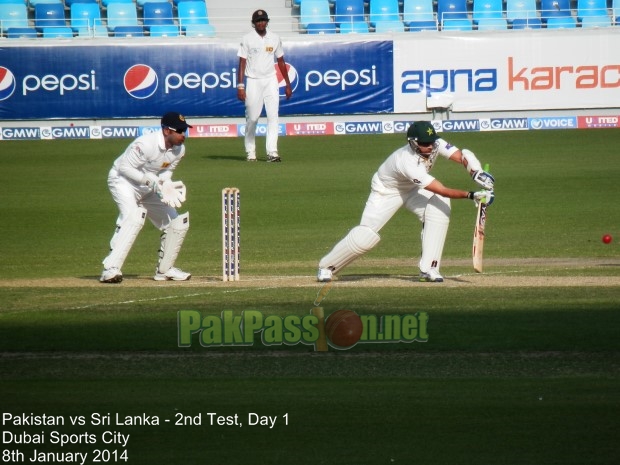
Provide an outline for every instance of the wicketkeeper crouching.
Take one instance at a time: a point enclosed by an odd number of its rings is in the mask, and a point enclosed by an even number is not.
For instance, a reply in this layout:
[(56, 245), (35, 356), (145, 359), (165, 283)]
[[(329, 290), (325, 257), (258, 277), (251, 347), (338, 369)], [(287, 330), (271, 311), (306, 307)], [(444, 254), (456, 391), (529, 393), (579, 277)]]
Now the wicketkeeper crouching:
[(191, 127), (180, 113), (168, 112), (161, 118), (161, 130), (138, 137), (127, 148), (114, 162), (108, 176), (108, 187), (119, 210), (115, 231), (110, 242), (110, 252), (103, 262), (104, 269), (100, 279), (101, 283), (119, 283), (123, 280), (122, 266), (147, 218), (162, 232), (158, 264), (155, 271), (154, 280), (161, 281), (171, 280), (182, 281), (190, 279), (191, 274), (174, 267), (183, 242), (189, 228), (189, 212), (179, 214), (176, 209), (180, 207), (186, 198), (186, 188), (182, 181), (172, 181), (172, 174), (185, 154), (185, 132)]

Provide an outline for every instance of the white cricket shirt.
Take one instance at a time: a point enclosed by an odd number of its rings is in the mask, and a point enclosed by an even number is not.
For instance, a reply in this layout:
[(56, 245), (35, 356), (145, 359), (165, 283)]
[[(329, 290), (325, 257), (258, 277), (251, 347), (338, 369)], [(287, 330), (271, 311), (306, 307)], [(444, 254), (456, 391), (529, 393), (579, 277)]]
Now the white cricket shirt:
[(390, 190), (409, 191), (415, 188), (424, 188), (430, 184), (435, 178), (429, 174), (430, 171), (436, 160), (437, 154), (447, 159), (459, 149), (442, 139), (438, 139), (436, 148), (427, 159), (415, 153), (409, 144), (402, 147), (393, 152), (383, 163), (373, 177), (372, 182), (373, 189), (380, 191)]
[(276, 59), (284, 55), (281, 39), (277, 34), (267, 30), (265, 36), (261, 37), (256, 31), (252, 31), (242, 37), (237, 56), (246, 59), (246, 64), (245, 77), (252, 78), (260, 79), (275, 76), (276, 72), (274, 65)]
[(135, 184), (140, 185), (145, 174), (150, 173), (160, 176), (160, 179), (170, 179), (173, 171), (176, 167), (185, 153), (185, 145), (174, 146), (170, 149), (166, 149), (162, 129), (155, 132), (141, 136), (134, 140), (127, 148), (124, 153), (117, 158), (114, 163), (110, 174), (125, 177)]

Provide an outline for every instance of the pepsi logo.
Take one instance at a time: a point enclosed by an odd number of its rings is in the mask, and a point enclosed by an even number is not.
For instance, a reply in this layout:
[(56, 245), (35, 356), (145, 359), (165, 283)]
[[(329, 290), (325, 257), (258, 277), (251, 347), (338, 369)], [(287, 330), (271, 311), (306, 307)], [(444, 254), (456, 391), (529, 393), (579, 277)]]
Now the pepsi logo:
[[(297, 71), (290, 63), (286, 63), (287, 72), (293, 93), (295, 91), (299, 83), (299, 79)], [(277, 78), (278, 81), (279, 93), (281, 97), (285, 97), (285, 91), (286, 83), (277, 63), (273, 65), (275, 66)]]
[(142, 64), (138, 64), (129, 68), (124, 75), (124, 85), (125, 89), (130, 96), (137, 99), (145, 99), (151, 97), (156, 91), (158, 87), (158, 77), (154, 70), (149, 66)]
[(0, 101), (8, 99), (14, 92), (16, 88), (16, 80), (12, 72), (8, 69), (4, 67), (0, 66)]

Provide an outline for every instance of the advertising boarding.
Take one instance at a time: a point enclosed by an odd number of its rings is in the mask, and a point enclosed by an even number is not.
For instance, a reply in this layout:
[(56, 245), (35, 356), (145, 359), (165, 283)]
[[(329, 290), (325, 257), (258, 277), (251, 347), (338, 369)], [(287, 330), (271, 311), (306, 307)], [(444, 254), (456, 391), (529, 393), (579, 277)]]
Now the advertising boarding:
[[(91, 119), (149, 117), (159, 116), (172, 107), (191, 117), (238, 117), (244, 115), (244, 105), (237, 98), (236, 88), (238, 60), (236, 43), (160, 43), (156, 45), (142, 42), (129, 45), (87, 45), (0, 47), (0, 120), (36, 119)], [(280, 115), (319, 114), (388, 113), (393, 111), (393, 57), (391, 41), (326, 42), (317, 47), (315, 43), (288, 43), (285, 48), (285, 58), (289, 66), (289, 77), (294, 90), (294, 98), (281, 101)], [(282, 88), (285, 82), (280, 74), (279, 80)]]
[(472, 33), (458, 35), (447, 33), (418, 36), (418, 40), (396, 40), (394, 45), (395, 113), (427, 112), (427, 99), (443, 95), (450, 95), (453, 112), (604, 108), (617, 107), (620, 100), (620, 30), (609, 29), (511, 31)]

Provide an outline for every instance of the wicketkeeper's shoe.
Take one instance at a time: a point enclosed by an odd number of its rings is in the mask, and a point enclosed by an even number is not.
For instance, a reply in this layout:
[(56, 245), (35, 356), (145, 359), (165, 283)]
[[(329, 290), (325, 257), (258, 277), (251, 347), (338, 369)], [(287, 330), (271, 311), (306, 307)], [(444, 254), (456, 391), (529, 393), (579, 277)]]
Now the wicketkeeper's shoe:
[(431, 268), (429, 272), (421, 272), (419, 277), (419, 281), (422, 282), (442, 282), (445, 280), (444, 279), (435, 268)]
[(123, 281), (123, 276), (121, 270), (115, 267), (103, 270), (102, 274), (100, 278), (100, 282), (105, 283), (119, 283)]
[(169, 280), (176, 281), (185, 281), (191, 279), (191, 274), (174, 267), (171, 267), (168, 271), (164, 273), (160, 273), (159, 270), (156, 270), (156, 273), (153, 279), (156, 281), (165, 281)]
[(276, 162), (281, 162), (281, 158), (279, 156), (277, 152), (269, 152), (267, 156), (267, 162), (275, 163)]
[(246, 160), (250, 162), (254, 162), (257, 160), (256, 157), (256, 153), (252, 151), (253, 152), (247, 152)]
[(318, 270), (317, 277), (317, 281), (320, 282), (331, 282), (333, 277), (333, 274), (331, 269), (327, 268), (319, 268)]

